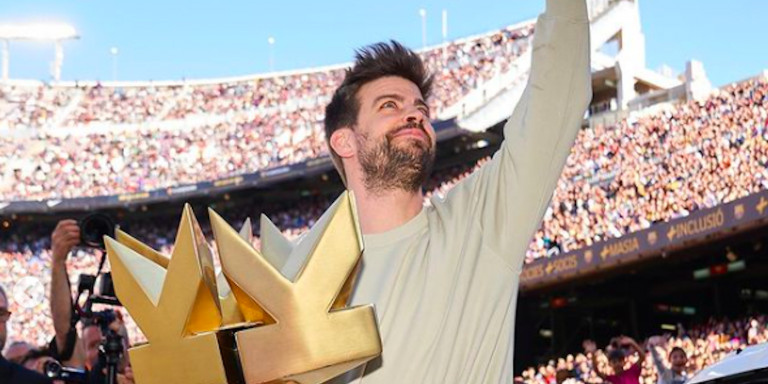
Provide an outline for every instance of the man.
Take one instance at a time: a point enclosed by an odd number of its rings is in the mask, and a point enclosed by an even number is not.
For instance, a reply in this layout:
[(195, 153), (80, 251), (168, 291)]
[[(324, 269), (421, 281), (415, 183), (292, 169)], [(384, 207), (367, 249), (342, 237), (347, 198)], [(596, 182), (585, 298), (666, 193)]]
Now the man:
[(78, 335), (76, 327), (73, 321), (73, 306), (66, 262), (68, 255), (75, 246), (80, 243), (80, 230), (78, 224), (75, 220), (63, 220), (58, 223), (51, 236), (52, 251), (51, 280), (51, 311), (55, 333), (55, 337), (50, 346), (56, 357), (64, 364), (74, 367), (92, 369), (98, 362), (98, 350), (102, 335), (98, 326), (82, 327), (82, 338)]
[[(76, 326), (73, 322), (73, 306), (66, 264), (67, 257), (73, 248), (80, 243), (80, 229), (76, 220), (60, 220), (51, 235), (52, 249), (51, 309), (55, 333), (55, 337), (49, 347), (55, 358), (67, 366), (78, 368), (84, 368), (89, 371), (94, 381), (101, 381), (101, 375), (104, 371), (99, 360), (99, 350), (103, 336), (100, 325), (91, 319), (83, 319), (82, 335), (78, 335)], [(125, 350), (119, 367), (118, 382), (123, 383), (132, 383), (132, 373), (127, 366), (127, 353)], [(128, 336), (120, 317), (109, 327), (122, 334), (124, 343), (128, 342)]]
[[(15, 363), (10, 362), (0, 355), (0, 384), (36, 384), (51, 383), (50, 379), (44, 376)], [(0, 286), (0, 352), (4, 349), (7, 336), (7, 322), (11, 314), (9, 311), (9, 301), (6, 293), (2, 286)]]
[[(608, 375), (602, 372), (598, 363), (595, 343), (589, 340), (584, 342), (585, 353), (591, 356), (594, 372), (604, 381), (613, 384), (639, 384), (642, 371), (641, 365), (645, 357), (645, 352), (637, 343), (634, 339), (625, 336), (621, 336), (611, 341), (611, 348), (608, 352), (608, 361), (614, 373), (612, 375)], [(627, 358), (636, 352), (639, 356), (639, 360), (627, 369), (624, 369), (628, 363)]]
[(690, 377), (686, 369), (688, 361), (686, 352), (681, 347), (673, 347), (668, 354), (670, 366), (668, 369), (662, 360), (661, 356), (656, 347), (664, 347), (666, 343), (663, 337), (657, 336), (649, 339), (648, 343), (654, 363), (658, 372), (658, 377), (657, 384), (684, 384)]
[(353, 305), (369, 303), (375, 304), (383, 343), (382, 358), (339, 378), (336, 382), (375, 383), (507, 383), (513, 380), (513, 334), (519, 276), (528, 244), (544, 213), (582, 121), (590, 96), (589, 27), (585, 0), (548, 0), (546, 13), (538, 20), (534, 41), (532, 68), (527, 88), (504, 129), (506, 140), (490, 162), (453, 188), (444, 200), (434, 198), (430, 207), (424, 207), (421, 186), (428, 175), (435, 155), (436, 135), (430, 123), (430, 111), (426, 103), (432, 82), (418, 56), (396, 43), (375, 45), (359, 52), (354, 67), (350, 69), (326, 109), (325, 123), (326, 137), (335, 164), (348, 189), (355, 194), (365, 246), (363, 265), (351, 300)]

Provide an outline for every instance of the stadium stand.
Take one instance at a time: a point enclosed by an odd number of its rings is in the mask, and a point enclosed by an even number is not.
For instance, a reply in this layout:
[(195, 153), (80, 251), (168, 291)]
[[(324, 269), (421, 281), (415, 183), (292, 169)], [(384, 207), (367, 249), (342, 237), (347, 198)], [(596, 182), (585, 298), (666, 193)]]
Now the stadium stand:
[[(648, 348), (657, 348), (665, 363), (670, 351), (675, 347), (682, 348), (688, 357), (687, 372), (694, 373), (711, 364), (718, 361), (730, 353), (749, 345), (759, 344), (768, 341), (768, 319), (764, 316), (757, 316), (730, 321), (726, 319), (711, 319), (705, 323), (693, 325), (690, 329), (680, 328), (676, 334), (665, 334), (663, 346), (655, 347), (646, 344)], [(549, 384), (558, 382), (573, 383), (599, 383), (603, 382), (597, 375), (591, 361), (591, 357), (584, 353), (567, 355), (538, 366), (525, 368), (518, 380), (528, 384)], [(658, 371), (654, 364), (650, 352), (641, 361), (641, 370), (640, 384), (656, 384), (658, 377)], [(597, 350), (601, 372), (611, 372), (607, 357), (607, 351)], [(629, 364), (636, 363), (640, 357), (634, 355)], [(562, 377), (563, 381), (556, 381), (560, 370)]]
[[(103, 86), (39, 88), (37, 93), (11, 88), (0, 99), (0, 110), (19, 110), (14, 106), (39, 103), (45, 95), (54, 94), (54, 99), (67, 99), (76, 104), (69, 115), (60, 127), (30, 131), (28, 136), (19, 135), (0, 140), (0, 167), (6, 171), (0, 183), (0, 194), (3, 200), (14, 199), (74, 198), (146, 191), (249, 173), (327, 155), (322, 130), (323, 109), (332, 91), (342, 80), (343, 68), (201, 85), (141, 86), (108, 88)], [(458, 41), (421, 53), (437, 78), (435, 92), (430, 101), (435, 112), (455, 103), (461, 96), (479, 84), (508, 69), (505, 64), (527, 49), (533, 26), (528, 25), (514, 29), (506, 29), (464, 41)], [(26, 122), (40, 122), (36, 108), (33, 116), (8, 117), (3, 123), (21, 130)], [(91, 126), (109, 125), (106, 131), (84, 135), (76, 134)], [(48, 130), (64, 130), (63, 135), (51, 135)], [(55, 115), (60, 111), (54, 110), (46, 115)]]
[[(145, 192), (245, 174), (327, 157), (322, 129), (323, 107), (343, 76), (343, 66), (313, 70), (213, 80), (124, 84), (77, 83), (52, 85), (23, 83), (0, 86), (0, 203), (24, 200), (65, 199)], [(601, 118), (580, 132), (542, 223), (526, 253), (526, 263), (549, 258), (644, 229), (768, 189), (768, 79), (761, 76), (726, 86), (704, 97), (672, 103), (620, 117), (614, 123)], [(420, 52), (437, 77), (434, 95), (429, 101), (436, 117), (452, 110), (464, 97), (511, 68), (509, 64), (526, 53), (533, 31), (532, 23), (523, 23), (482, 35), (460, 40)], [(12, 301), (10, 331), (13, 338), (44, 346), (53, 332), (47, 301), (50, 282), (50, 221), (24, 233), (0, 230), (0, 284), (8, 287), (28, 276), (43, 284), (47, 297), (29, 308)], [(673, 346), (682, 347), (689, 356), (689, 371), (695, 372), (743, 346), (768, 341), (766, 316), (753, 316), (734, 321), (712, 320), (665, 336), (664, 356)], [(232, 225), (265, 212), (289, 238), (296, 238), (310, 227), (331, 202), (331, 193), (273, 205), (251, 204), (221, 212)], [(573, 382), (600, 383), (587, 355), (576, 353), (523, 369), (518, 381), (537, 384), (557, 382), (558, 371), (565, 371)], [(177, 217), (145, 218), (138, 214), (122, 223), (135, 230), (130, 233), (162, 252), (171, 253)], [(488, 160), (483, 158), (438, 170), (428, 182), (426, 201), (449, 194), (452, 187)], [(67, 263), (73, 288), (80, 273), (95, 273), (101, 253), (80, 248)], [(642, 363), (642, 383), (656, 383), (656, 370), (648, 355)], [(611, 113), (618, 107), (614, 99), (594, 102), (591, 114)], [(144, 338), (128, 317), (133, 344)], [(600, 12), (622, 1), (600, 1)], [(598, 355), (605, 365), (605, 352)]]

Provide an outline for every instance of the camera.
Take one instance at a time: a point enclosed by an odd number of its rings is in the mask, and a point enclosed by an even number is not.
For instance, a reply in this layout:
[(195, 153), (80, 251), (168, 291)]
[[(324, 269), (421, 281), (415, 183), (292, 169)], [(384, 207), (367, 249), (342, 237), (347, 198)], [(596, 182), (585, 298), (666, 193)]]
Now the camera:
[(115, 231), (116, 225), (109, 216), (99, 213), (96, 213), (85, 216), (79, 223), (80, 229), (80, 242), (86, 247), (98, 249), (102, 251), (102, 258), (99, 264), (97, 275), (81, 274), (78, 281), (78, 296), (84, 292), (88, 292), (91, 294), (88, 298), (89, 302), (99, 304), (104, 304), (116, 306), (121, 306), (116, 296), (110, 272), (101, 273), (106, 259), (105, 251), (104, 236), (115, 237)]
[(89, 302), (95, 304), (103, 304), (115, 306), (122, 306), (116, 296), (112, 279), (111, 272), (105, 272), (98, 275), (80, 274), (78, 281), (78, 293), (89, 292), (92, 294), (88, 297)]
[(53, 380), (61, 380), (69, 384), (77, 384), (81, 383), (85, 384), (89, 383), (88, 373), (84, 370), (67, 367), (62, 366), (58, 361), (50, 360), (43, 364), (43, 373), (49, 378)]

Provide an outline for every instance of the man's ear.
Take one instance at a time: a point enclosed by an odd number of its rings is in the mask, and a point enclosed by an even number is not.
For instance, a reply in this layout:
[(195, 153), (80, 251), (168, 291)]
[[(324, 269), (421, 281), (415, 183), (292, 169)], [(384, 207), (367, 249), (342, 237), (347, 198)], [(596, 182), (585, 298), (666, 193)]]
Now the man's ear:
[(330, 146), (337, 155), (342, 158), (348, 158), (353, 156), (357, 150), (357, 144), (352, 129), (345, 127), (343, 127), (333, 132), (330, 139)]

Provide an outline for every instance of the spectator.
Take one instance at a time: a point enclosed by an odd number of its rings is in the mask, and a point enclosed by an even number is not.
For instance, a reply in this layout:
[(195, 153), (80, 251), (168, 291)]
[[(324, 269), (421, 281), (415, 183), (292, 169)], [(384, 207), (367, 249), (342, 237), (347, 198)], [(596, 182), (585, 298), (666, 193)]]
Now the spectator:
[[(642, 371), (641, 363), (645, 356), (644, 350), (631, 338), (625, 336), (621, 336), (611, 341), (611, 348), (608, 352), (608, 361), (613, 374), (605, 374), (599, 366), (595, 343), (590, 340), (585, 340), (584, 345), (585, 353), (592, 356), (593, 367), (597, 375), (604, 380), (612, 384), (639, 384)], [(632, 353), (636, 353), (640, 356), (640, 360), (634, 363), (630, 362), (628, 359)], [(627, 365), (631, 365), (628, 369), (624, 369)]]
[[(0, 378), (4, 384), (27, 384), (50, 383), (51, 381), (46, 377), (15, 363), (6, 360), (4, 356), (0, 355)], [(0, 286), (0, 351), (4, 349), (7, 336), (7, 322), (11, 314), (9, 310), (9, 302), (8, 297), (2, 286)]]
[(668, 369), (663, 361), (661, 356), (657, 350), (664, 342), (663, 338), (657, 336), (649, 339), (648, 344), (654, 364), (658, 373), (658, 380), (657, 384), (684, 384), (690, 377), (686, 369), (688, 361), (686, 352), (680, 347), (672, 347), (668, 355), (670, 366)]
[[(705, 323), (695, 325), (687, 330), (678, 325), (678, 333), (674, 336), (655, 336), (648, 339), (647, 344), (654, 345), (660, 357), (667, 356), (670, 360), (682, 357), (678, 349), (682, 350), (688, 358), (682, 374), (689, 378), (693, 377), (695, 373), (725, 357), (733, 351), (747, 346), (746, 334), (750, 328), (753, 320), (757, 323), (760, 330), (755, 336), (754, 343), (763, 343), (768, 341), (768, 330), (764, 329), (767, 319), (764, 314), (734, 321), (711, 319)], [(572, 377), (566, 380), (581, 383), (599, 383), (604, 382), (596, 372), (597, 366), (603, 371), (611, 370), (607, 355), (615, 348), (611, 345), (605, 353), (584, 342), (585, 349), (593, 352), (568, 357), (564, 359), (550, 360), (547, 364), (523, 369), (518, 379), (528, 384), (550, 384), (548, 371), (567, 369)], [(640, 382), (644, 384), (651, 384), (659, 382), (659, 372), (652, 356), (648, 353), (644, 359), (639, 359), (635, 356), (630, 356), (629, 360), (637, 359), (636, 363), (642, 366)], [(596, 354), (597, 362), (591, 361)], [(678, 367), (682, 364), (677, 360)]]

